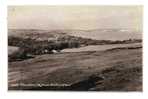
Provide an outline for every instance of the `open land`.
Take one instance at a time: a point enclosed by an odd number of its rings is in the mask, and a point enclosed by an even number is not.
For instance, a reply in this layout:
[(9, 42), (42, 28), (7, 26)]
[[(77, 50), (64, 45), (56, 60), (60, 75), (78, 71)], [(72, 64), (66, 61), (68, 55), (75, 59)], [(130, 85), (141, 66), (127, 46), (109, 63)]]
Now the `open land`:
[[(142, 91), (142, 45), (134, 47), (135, 46), (123, 47), (119, 47), (105, 50), (101, 51), (93, 51), (71, 52), (64, 52), (60, 51), (57, 53), (37, 53), (37, 54), (19, 50), (18, 52), (22, 52), (24, 55), (20, 54), (20, 57), (15, 58), (11, 56), (8, 65), (8, 89), (11, 90), (59, 90), (82, 91)], [(137, 42), (141, 42), (141, 40), (134, 40), (116, 41), (112, 42), (107, 40), (103, 41), (79, 38), (71, 36), (62, 36), (64, 39), (64, 43), (70, 42), (68, 40), (72, 40), (76, 43), (71, 45), (71, 44), (61, 49), (77, 47), (92, 45), (115, 44), (124, 44)], [(10, 40), (8, 45), (13, 46), (21, 47), (21, 44), (25, 44), (27, 47), (27, 49), (30, 49), (30, 45), (28, 48), (29, 43), (26, 43), (26, 38), (28, 41), (28, 37), (25, 36), (24, 40), (20, 39), (22, 43), (18, 42), (15, 42), (16, 38)], [(47, 43), (47, 46), (52, 45), (52, 47), (50, 46), (49, 51), (57, 50), (55, 46), (57, 42)], [(43, 46), (39, 46), (37, 44), (43, 41), (38, 41), (34, 40), (29, 40), (34, 44), (38, 46), (32, 47), (36, 49)], [(46, 45), (47, 40), (45, 37), (44, 44)], [(31, 54), (31, 57), (28, 58), (28, 54)], [(47, 47), (43, 47), (44, 51)], [(12, 54), (13, 56), (17, 55), (16, 54)], [(90, 41), (93, 42), (94, 43), (90, 43)], [(61, 34), (64, 35), (66, 34)]]

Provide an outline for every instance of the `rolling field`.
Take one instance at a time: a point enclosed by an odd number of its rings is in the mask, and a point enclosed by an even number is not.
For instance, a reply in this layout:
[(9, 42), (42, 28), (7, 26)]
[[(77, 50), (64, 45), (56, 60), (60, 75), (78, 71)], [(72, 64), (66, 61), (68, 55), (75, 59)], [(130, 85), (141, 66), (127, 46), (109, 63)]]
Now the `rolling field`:
[(29, 90), (70, 90), (74, 91), (77, 90), (82, 91), (86, 90), (101, 91), (142, 91), (142, 48), (136, 48), (134, 49), (116, 49), (103, 51), (99, 51), (77, 52), (72, 52), (52, 54), (39, 55), (34, 58), (25, 60), (23, 61), (9, 62), (8, 75), (8, 89), (12, 90), (16, 89), (20, 90), (24, 89)]

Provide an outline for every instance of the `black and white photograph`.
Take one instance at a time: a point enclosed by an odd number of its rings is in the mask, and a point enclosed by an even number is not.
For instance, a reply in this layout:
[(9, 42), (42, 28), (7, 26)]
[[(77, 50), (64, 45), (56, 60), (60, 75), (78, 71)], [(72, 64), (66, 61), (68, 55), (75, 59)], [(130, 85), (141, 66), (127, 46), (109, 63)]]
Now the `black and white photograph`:
[(143, 36), (142, 38), (143, 32), (143, 5), (23, 5), (19, 6), (7, 6), (8, 42), (8, 90), (12, 90), (51, 91), (110, 91), (123, 92), (127, 91), (142, 92), (143, 73), (142, 74), (143, 66), (142, 60)]

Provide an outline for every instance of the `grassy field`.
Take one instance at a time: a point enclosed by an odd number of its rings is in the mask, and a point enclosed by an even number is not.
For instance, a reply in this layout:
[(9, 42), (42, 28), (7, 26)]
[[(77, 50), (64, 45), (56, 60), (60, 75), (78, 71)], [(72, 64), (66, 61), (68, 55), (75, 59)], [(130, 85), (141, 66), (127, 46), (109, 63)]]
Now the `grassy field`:
[[(73, 90), (73, 91), (77, 90), (81, 91), (85, 90), (102, 91), (142, 91), (142, 49), (140, 48), (133, 49), (135, 48), (131, 49), (117, 49), (105, 51), (97, 51), (70, 53), (63, 53), (51, 54), (39, 55), (34, 58), (25, 60), (23, 61), (9, 62), (8, 75), (8, 85), (10, 90), (16, 89), (20, 90), (24, 89), (29, 90)], [(44, 85), (49, 85), (47, 86)]]

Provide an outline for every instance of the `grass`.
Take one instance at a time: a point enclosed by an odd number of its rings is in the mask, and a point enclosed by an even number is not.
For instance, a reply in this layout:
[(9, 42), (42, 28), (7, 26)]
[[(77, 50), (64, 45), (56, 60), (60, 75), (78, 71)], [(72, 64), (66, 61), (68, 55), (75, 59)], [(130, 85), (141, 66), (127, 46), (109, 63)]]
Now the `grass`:
[[(96, 51), (84, 52), (70, 53), (48, 54), (36, 56), (35, 58), (30, 59), (22, 61), (13, 62), (9, 62), (8, 75), (8, 81), (9, 89), (12, 90), (18, 89), (35, 90), (77, 90), (86, 91), (90, 90), (97, 91), (95, 90), (102, 91), (142, 91), (142, 49), (140, 48), (135, 48), (137, 49), (131, 48), (133, 49), (117, 49), (106, 51)], [(17, 83), (32, 84), (66, 84), (69, 86), (41, 86), (43, 87), (35, 86), (28, 86), (30, 87), (24, 86), (18, 86), (12, 87), (12, 84), (19, 84)]]

